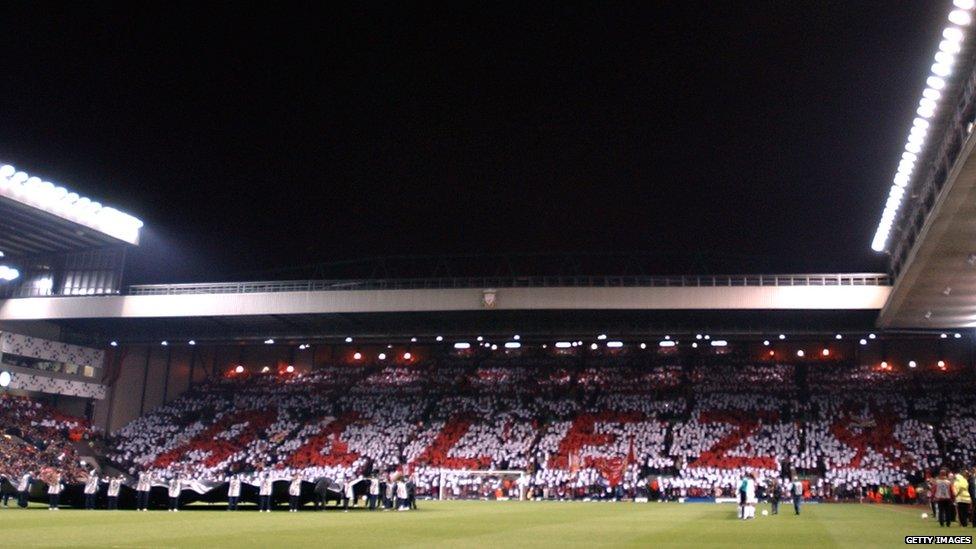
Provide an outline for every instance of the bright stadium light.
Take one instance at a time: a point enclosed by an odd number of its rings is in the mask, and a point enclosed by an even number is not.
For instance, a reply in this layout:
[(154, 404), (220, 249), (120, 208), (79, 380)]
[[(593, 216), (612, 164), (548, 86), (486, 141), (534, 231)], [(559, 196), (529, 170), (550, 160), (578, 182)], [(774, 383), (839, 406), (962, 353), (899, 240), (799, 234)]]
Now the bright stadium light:
[(972, 21), (972, 15), (967, 11), (963, 9), (957, 9), (952, 11), (951, 11), (948, 17), (949, 21), (957, 25), (964, 26), (969, 25)]
[(796, 354), (797, 356), (802, 358), (803, 357), (805, 356), (805, 352), (802, 350), (798, 350)]
[(608, 341), (605, 345), (609, 348), (621, 348), (623, 345), (623, 343), (619, 341)]
[(17, 269), (9, 267), (5, 265), (0, 265), (0, 280), (5, 281), (12, 281), (18, 278), (21, 275)]
[(382, 361), (385, 360), (386, 360), (387, 356), (385, 353), (381, 353), (378, 355), (378, 359)]
[(506, 342), (505, 345), (504, 345), (506, 349), (517, 349), (521, 347), (521, 343), (517, 342), (518, 341), (515, 341), (511, 342)]
[(960, 333), (955, 333), (954, 336), (954, 338), (958, 339), (962, 337)]
[(912, 360), (911, 359), (908, 363), (908, 366), (911, 368), (916, 368), (917, 366), (917, 365), (916, 361)]
[[(955, 56), (951, 53), (944, 51), (939, 51), (934, 55), (934, 59), (938, 62), (951, 67), (955, 62)], [(923, 97), (926, 97), (924, 90), (923, 92)]]
[(601, 334), (597, 336), (598, 341), (599, 340), (605, 340), (607, 339), (607, 335), (605, 334)]
[(118, 347), (118, 342), (113, 340), (113, 341), (110, 342), (110, 346), (113, 347)]
[(270, 338), (266, 340), (265, 339), (264, 344), (269, 345), (273, 345), (275, 342), (275, 340)]
[(355, 352), (353, 356), (353, 359), (358, 361), (362, 359), (362, 354), (359, 352)]
[(402, 356), (403, 360), (407, 360), (408, 361), (412, 359), (412, 354), (409, 352), (404, 352)]
[(436, 336), (435, 341), (440, 342), (444, 341), (443, 340), (443, 336)]
[(235, 369), (236, 374), (240, 374), (244, 372), (244, 367), (241, 365), (237, 365)]
[(415, 337), (411, 337), (410, 341), (413, 343), (416, 343), (417, 342), (417, 338)]
[(572, 342), (560, 341), (555, 343), (555, 347), (561, 349), (569, 348), (573, 346)]
[(2, 371), (0, 374), (0, 388), (5, 388), (9, 386), (12, 380), (12, 374), (8, 371)]
[(196, 344), (195, 340), (189, 340), (188, 343), (188, 345), (193, 346), (197, 345)]
[[(659, 342), (659, 346), (662, 347), (667, 348), (676, 346), (675, 342), (667, 340), (663, 340)], [(698, 344), (694, 344), (692, 345), (696, 345)]]
[(346, 342), (344, 343), (351, 343), (353, 342), (353, 338), (351, 337), (346, 337), (344, 341)]
[[(959, 27), (970, 25), (972, 21), (972, 15), (969, 10), (973, 9), (974, 0), (958, 0), (955, 4), (956, 8), (949, 13), (948, 20), (954, 25), (944, 29), (937, 51), (933, 57), (935, 62), (931, 67), (931, 75), (927, 77), (917, 111), (918, 118), (915, 118), (905, 146), (905, 152), (902, 157), (903, 161), (899, 164), (897, 174), (894, 178), (892, 187), (906, 187), (910, 184), (915, 161), (926, 145), (925, 133), (929, 126), (928, 119), (935, 117), (939, 102), (946, 99), (942, 92), (947, 86), (947, 79), (953, 72), (952, 68), (956, 61), (955, 55), (961, 51), (961, 43), (965, 38), (965, 32)], [(871, 243), (872, 249), (881, 253), (886, 250), (893, 225), (901, 207), (903, 195), (892, 193), (889, 197)]]
[(961, 51), (961, 47), (960, 43), (948, 40), (942, 40), (939, 45), (939, 50), (951, 54), (957, 54)]
[(839, 334), (839, 333), (835, 335), (835, 339), (838, 340), (842, 340), (843, 338), (842, 334)]
[(0, 195), (25, 205), (36, 208), (56, 216), (85, 226), (131, 244), (139, 244), (139, 232), (143, 225), (142, 221), (114, 208), (108, 207), (36, 177), (32, 177), (8, 164), (2, 164), (0, 168)]
[(768, 346), (770, 345), (770, 341), (767, 339), (768, 340), (764, 340), (763, 343), (764, 346)]
[[(925, 136), (921, 134), (917, 133), (913, 133), (908, 136), (908, 143), (914, 143), (920, 147), (925, 144)], [(933, 101), (930, 99), (926, 99), (922, 98), (923, 101)], [(928, 107), (933, 109), (936, 107)], [(924, 107), (927, 105), (921, 105)]]
[(168, 341), (164, 340), (162, 341), (161, 342), (161, 346), (167, 346), (169, 345)]
[(454, 344), (454, 348), (459, 350), (468, 349), (471, 347), (471, 344), (467, 342), (458, 342)]
[(288, 373), (292, 373), (296, 370), (295, 369), (293, 365), (288, 365), (285, 370), (287, 374)]
[(863, 346), (866, 346), (868, 342), (867, 341), (867, 340), (862, 338), (862, 339), (859, 340), (859, 344)]
[(513, 340), (518, 341), (520, 340), (520, 335), (517, 334), (513, 336)]
[(727, 341), (725, 340), (712, 340), (711, 342), (711, 346), (716, 347), (723, 347), (727, 346)]

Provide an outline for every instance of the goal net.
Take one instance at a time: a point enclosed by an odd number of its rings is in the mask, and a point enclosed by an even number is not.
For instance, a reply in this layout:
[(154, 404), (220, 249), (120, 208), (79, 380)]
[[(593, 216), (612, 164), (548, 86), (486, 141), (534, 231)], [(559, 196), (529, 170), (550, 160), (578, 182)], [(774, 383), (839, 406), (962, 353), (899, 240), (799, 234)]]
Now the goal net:
[(441, 470), (439, 477), (439, 499), (500, 500), (525, 500), (529, 476), (525, 471), (517, 470)]

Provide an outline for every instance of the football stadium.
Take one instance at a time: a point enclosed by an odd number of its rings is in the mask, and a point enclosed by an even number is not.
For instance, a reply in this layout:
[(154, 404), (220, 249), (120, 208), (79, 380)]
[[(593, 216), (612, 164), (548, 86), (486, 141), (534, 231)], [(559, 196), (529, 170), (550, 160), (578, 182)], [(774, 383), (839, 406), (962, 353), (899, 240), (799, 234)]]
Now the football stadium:
[[(872, 237), (859, 243), (842, 227), (793, 227), (798, 235), (828, 231), (877, 261), (875, 272), (762, 272), (752, 260), (732, 259), (733, 274), (674, 273), (661, 254), (591, 249), (505, 252), (481, 243), (453, 254), (427, 242), (405, 253), (330, 259), (311, 250), (274, 258), (274, 269), (224, 270), (221, 246), (263, 246), (259, 219), (228, 216), (204, 193), (192, 199), (220, 219), (220, 234), (198, 230), (181, 242), (211, 246), (199, 277), (155, 247), (163, 226), (190, 215), (140, 197), (139, 185), (75, 186), (71, 174), (80, 161), (0, 155), (0, 506), (0, 538), (5, 546), (151, 547), (398, 546), (890, 546), (911, 543), (971, 543), (976, 527), (976, 243), (976, 2), (956, 0), (918, 6), (937, 26), (922, 25), (926, 71), (901, 77), (915, 91), (910, 113), (889, 123), (904, 130), (863, 155), (883, 158), (885, 199), (848, 206), (871, 221)], [(376, 239), (397, 238), (393, 226), (371, 228)], [(328, 234), (340, 243), (362, 227)], [(275, 211), (275, 223), (292, 232), (287, 216)], [(174, 179), (190, 178), (188, 170), (166, 167)], [(731, 220), (716, 230), (736, 232)]]

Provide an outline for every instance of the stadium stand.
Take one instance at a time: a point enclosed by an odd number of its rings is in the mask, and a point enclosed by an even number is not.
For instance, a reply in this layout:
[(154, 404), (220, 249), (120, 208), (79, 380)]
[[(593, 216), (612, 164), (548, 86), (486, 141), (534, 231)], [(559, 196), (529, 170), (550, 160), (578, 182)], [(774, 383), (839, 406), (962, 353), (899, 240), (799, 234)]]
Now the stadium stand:
[[(240, 475), (252, 482), (265, 473), (282, 482), (297, 474), (309, 482), (321, 477), (350, 480), (376, 473), (402, 472), (415, 477), (419, 496), (496, 497), (506, 494), (553, 498), (687, 497), (730, 496), (741, 474), (751, 472), (761, 479), (798, 473), (812, 480), (813, 495), (828, 498), (860, 498), (883, 487), (920, 483), (931, 469), (946, 463), (970, 465), (975, 454), (976, 401), (968, 396), (974, 384), (966, 371), (927, 373), (846, 364), (754, 363), (726, 355), (686, 365), (620, 356), (590, 357), (588, 362), (564, 357), (462, 358), (447, 356), (408, 365), (334, 365), (304, 372), (231, 371), (136, 419), (107, 440), (106, 462), (135, 477), (147, 470), (159, 483), (176, 476), (211, 488), (230, 475)], [(5, 441), (5, 477), (56, 465), (74, 482), (85, 478), (71, 441), (91, 436), (88, 425), (27, 399), (6, 397), (3, 411), (7, 433), (18, 433), (18, 442)], [(499, 479), (469, 471), (524, 470), (525, 478), (495, 491)], [(932, 398), (949, 385), (956, 388), (949, 399)]]

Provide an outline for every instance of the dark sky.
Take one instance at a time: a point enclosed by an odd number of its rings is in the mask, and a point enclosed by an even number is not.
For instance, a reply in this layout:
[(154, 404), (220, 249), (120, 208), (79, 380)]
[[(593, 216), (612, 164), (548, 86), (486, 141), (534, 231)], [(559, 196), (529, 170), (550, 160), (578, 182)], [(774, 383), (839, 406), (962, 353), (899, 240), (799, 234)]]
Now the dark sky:
[(885, 268), (869, 245), (950, 1), (776, 1), (761, 2), (652, 2), (545, 5), (538, 2), (425, 4), (391, 9), (391, 1), (334, 9), (330, 3), (287, 4), (256, 10), (247, 3), (4, 3), (0, 9), (0, 159), (130, 212), (146, 221), (143, 247), (131, 256), (129, 282), (229, 279), (283, 266), (397, 254), (606, 251), (667, 253), (661, 273), (704, 268), (686, 257), (712, 256), (711, 271), (859, 271)]

